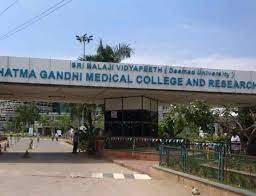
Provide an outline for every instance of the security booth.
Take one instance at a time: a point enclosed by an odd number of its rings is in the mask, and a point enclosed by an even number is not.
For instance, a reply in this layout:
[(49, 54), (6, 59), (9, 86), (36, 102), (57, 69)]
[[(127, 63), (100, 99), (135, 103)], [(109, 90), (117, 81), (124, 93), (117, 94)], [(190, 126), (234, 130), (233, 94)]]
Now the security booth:
[(104, 99), (105, 111), (104, 113), (105, 117), (105, 133), (109, 136), (118, 136), (141, 137), (157, 137), (158, 127), (158, 101), (154, 99), (143, 96), (133, 96), (135, 97), (130, 97), (108, 98)]

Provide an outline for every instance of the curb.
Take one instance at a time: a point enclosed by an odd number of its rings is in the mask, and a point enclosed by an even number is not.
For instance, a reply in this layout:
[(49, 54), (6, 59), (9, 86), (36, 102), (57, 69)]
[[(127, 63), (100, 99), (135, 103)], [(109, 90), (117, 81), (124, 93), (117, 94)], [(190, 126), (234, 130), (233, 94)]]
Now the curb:
[(233, 193), (241, 195), (256, 196), (256, 193), (248, 190), (238, 188), (225, 184), (224, 184), (217, 182), (211, 181), (211, 180), (196, 176), (185, 173), (168, 168), (165, 168), (158, 165), (154, 165), (153, 168), (158, 170), (161, 171), (174, 175), (181, 176), (181, 177), (193, 180), (206, 185), (206, 186), (210, 186), (215, 187), (219, 189), (222, 189), (230, 192)]
[(110, 161), (111, 161), (111, 162), (123, 167), (124, 167), (131, 170), (135, 172), (138, 172), (142, 174), (146, 174), (151, 176), (150, 172), (146, 172), (144, 171), (133, 167), (123, 163), (120, 163), (112, 159), (108, 158), (106, 159)]

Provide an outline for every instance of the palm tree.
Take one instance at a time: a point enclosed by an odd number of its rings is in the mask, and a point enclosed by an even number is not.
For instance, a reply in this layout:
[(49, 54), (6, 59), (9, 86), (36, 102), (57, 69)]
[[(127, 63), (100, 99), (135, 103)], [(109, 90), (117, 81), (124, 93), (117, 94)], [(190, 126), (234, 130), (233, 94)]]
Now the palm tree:
[(130, 46), (129, 44), (124, 43), (120, 43), (117, 45), (113, 47), (112, 47), (108, 45), (104, 46), (102, 40), (100, 40), (99, 45), (97, 49), (97, 53), (94, 55), (88, 55), (84, 57), (79, 57), (79, 60), (84, 61), (88, 61), (107, 62), (111, 62), (118, 63), (127, 58), (130, 58), (134, 51)]
[[(124, 43), (120, 43), (117, 45), (113, 47), (106, 45), (104, 47), (103, 42), (101, 38), (97, 49), (97, 53), (94, 55), (81, 56), (80, 55), (79, 60), (84, 61), (88, 61), (107, 62), (111, 62), (118, 63), (127, 58), (130, 58), (134, 51), (130, 46), (129, 44)], [(95, 105), (87, 104), (69, 104), (69, 106), (71, 114), (71, 118), (73, 122), (76, 121), (75, 126), (79, 127), (86, 122), (86, 124), (90, 129), (93, 125), (93, 112), (95, 108)]]
[[(72, 121), (76, 121), (79, 128), (81, 124), (82, 125), (86, 126), (87, 130), (90, 130), (86, 133), (88, 134), (81, 134), (79, 138), (82, 143), (85, 142), (85, 144), (81, 146), (86, 146), (86, 148), (90, 148), (87, 146), (92, 146), (94, 145), (94, 141), (98, 132), (98, 129), (95, 129), (95, 124), (94, 124), (98, 117), (96, 117), (94, 112), (97, 105), (93, 104), (89, 104), (83, 103), (85, 104), (70, 104), (69, 106), (71, 114)], [(124, 43), (120, 43), (117, 45), (113, 47), (106, 45), (104, 47), (102, 39), (100, 41), (97, 49), (97, 53), (94, 55), (90, 55), (79, 57), (79, 60), (83, 61), (87, 61), (108, 62), (119, 63), (123, 60), (127, 58), (130, 58), (134, 51), (130, 46), (129, 44)], [(103, 119), (103, 115), (101, 121), (99, 118), (99, 122), (104, 120)], [(103, 125), (100, 126), (103, 127)]]

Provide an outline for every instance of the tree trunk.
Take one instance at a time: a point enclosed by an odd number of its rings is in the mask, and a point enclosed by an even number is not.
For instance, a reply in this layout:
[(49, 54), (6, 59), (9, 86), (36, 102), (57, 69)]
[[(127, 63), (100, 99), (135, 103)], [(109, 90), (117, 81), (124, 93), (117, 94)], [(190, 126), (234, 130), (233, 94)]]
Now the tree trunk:
[[(82, 113), (81, 124), (84, 125), (84, 105), (82, 108)], [(80, 127), (80, 126), (79, 125), (79, 127)]]
[(88, 112), (88, 121), (89, 127), (91, 130), (93, 126), (92, 117), (92, 113), (90, 109)]

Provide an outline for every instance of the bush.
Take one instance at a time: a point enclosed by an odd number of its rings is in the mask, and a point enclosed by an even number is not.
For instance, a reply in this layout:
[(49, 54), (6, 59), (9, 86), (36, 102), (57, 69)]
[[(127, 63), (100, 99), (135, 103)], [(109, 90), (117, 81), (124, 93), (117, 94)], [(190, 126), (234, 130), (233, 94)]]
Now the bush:
[(80, 131), (79, 134), (79, 149), (82, 151), (90, 153), (94, 153), (95, 151), (95, 141), (98, 134), (100, 130), (99, 128), (92, 128), (88, 129), (84, 131)]

